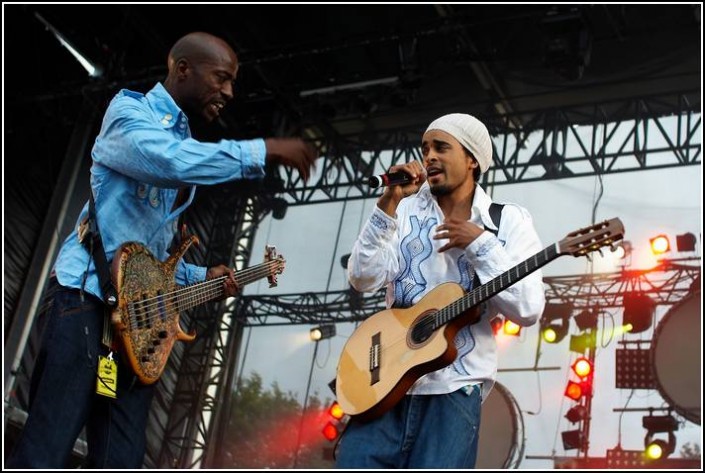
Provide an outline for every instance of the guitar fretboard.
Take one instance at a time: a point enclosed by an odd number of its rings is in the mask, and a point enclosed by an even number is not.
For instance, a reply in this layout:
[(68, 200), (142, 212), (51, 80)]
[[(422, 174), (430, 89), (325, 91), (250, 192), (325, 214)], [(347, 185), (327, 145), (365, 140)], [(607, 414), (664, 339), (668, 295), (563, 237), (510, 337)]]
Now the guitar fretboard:
[(488, 282), (474, 289), (454, 302), (440, 310), (433, 316), (433, 331), (446, 324), (458, 316), (462, 314), (512, 285), (523, 278), (559, 256), (558, 245), (554, 244), (546, 248), (539, 252)]
[[(224, 295), (224, 289), (223, 284), (227, 276), (221, 276), (203, 282), (183, 287), (174, 292), (179, 311), (187, 310), (206, 302), (220, 298)], [(235, 280), (240, 288), (250, 283), (269, 275), (274, 274), (273, 268), (277, 265), (282, 264), (277, 260), (271, 260), (235, 273)]]

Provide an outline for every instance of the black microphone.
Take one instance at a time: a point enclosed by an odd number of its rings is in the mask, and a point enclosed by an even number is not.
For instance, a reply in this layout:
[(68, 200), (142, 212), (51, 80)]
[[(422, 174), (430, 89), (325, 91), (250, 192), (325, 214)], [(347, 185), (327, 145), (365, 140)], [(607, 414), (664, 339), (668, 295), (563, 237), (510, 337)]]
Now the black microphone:
[(402, 172), (393, 172), (370, 177), (368, 183), (370, 187), (375, 188), (386, 186), (402, 185), (410, 183), (412, 180), (411, 176), (406, 173)]

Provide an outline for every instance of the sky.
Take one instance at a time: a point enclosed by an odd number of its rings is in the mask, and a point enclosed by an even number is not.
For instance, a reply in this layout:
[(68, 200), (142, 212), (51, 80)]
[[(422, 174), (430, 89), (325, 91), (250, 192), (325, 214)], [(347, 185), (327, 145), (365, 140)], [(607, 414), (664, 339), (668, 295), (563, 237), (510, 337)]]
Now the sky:
[[(497, 380), (516, 401), (516, 412), (489, 412), (484, 419), (507, 414), (524, 423), (523, 431), (506, 428), (502, 435), (524, 450), (524, 457), (511, 456), (510, 461), (520, 461), (519, 468), (534, 469), (554, 468), (550, 455), (575, 457), (577, 450), (563, 451), (561, 432), (578, 428), (563, 417), (574, 403), (563, 395), (574, 355), (568, 348), (569, 336), (556, 345), (542, 344), (539, 362), (540, 371), (513, 369), (534, 367), (539, 333), (537, 324), (523, 330), (519, 337), (498, 336), (499, 370)], [(295, 294), (311, 291), (342, 290), (349, 287), (339, 257), (349, 253), (362, 225), (369, 216), (376, 199), (289, 207), (284, 220), (265, 219), (256, 235), (253, 255), (263, 254), (265, 244), (274, 244), (287, 262), (276, 289), (259, 282), (246, 287), (244, 294)], [(649, 251), (648, 239), (662, 232), (672, 237), (689, 231), (697, 236), (699, 257), (702, 249), (702, 165), (603, 175), (604, 192), (597, 205), (596, 222), (618, 216), (625, 225), (625, 238), (634, 246), (631, 269), (646, 269), (654, 266), (657, 260)], [(323, 399), (333, 396), (326, 384), (334, 379), (339, 355), (355, 325), (337, 324), (337, 334), (333, 339), (321, 341), (314, 361), (314, 343), (309, 340), (309, 325), (248, 328), (250, 340), (245, 354), (243, 374), (260, 373), (266, 386), (275, 382), (286, 391), (292, 391), (303, 404), (310, 369), (313, 362), (310, 392)], [(621, 415), (614, 409), (665, 406), (663, 399), (656, 390), (615, 389), (614, 359), (619, 337), (604, 337), (598, 332), (592, 416), (589, 456), (602, 457), (619, 443), (626, 450), (643, 449), (645, 432), (641, 419), (647, 412), (626, 412)], [(492, 191), (494, 200), (517, 203), (528, 209), (544, 247), (561, 239), (568, 233), (591, 224), (593, 208), (599, 187), (596, 176), (497, 186)], [(608, 251), (604, 258), (597, 256), (591, 266), (584, 257), (561, 256), (543, 268), (544, 276), (576, 275), (615, 271), (623, 261)], [(702, 446), (702, 427), (686, 420), (676, 433), (676, 457), (685, 441)], [(652, 340), (655, 324), (651, 329), (627, 339)], [(702, 336), (699, 332), (688, 339), (699, 344), (702, 355)], [(666, 314), (668, 307), (658, 307), (657, 322)], [(621, 311), (610, 310), (616, 321), (621, 319)], [(692, 367), (700, 372), (702, 356)], [(493, 457), (492, 461), (502, 462), (505, 458)], [(571, 333), (576, 333), (575, 324), (571, 324)]]

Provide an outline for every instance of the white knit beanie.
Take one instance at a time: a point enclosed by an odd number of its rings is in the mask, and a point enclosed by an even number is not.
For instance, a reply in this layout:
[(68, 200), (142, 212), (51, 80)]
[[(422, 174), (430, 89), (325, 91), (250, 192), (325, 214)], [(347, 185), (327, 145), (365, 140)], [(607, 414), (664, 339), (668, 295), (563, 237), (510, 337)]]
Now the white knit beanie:
[(493, 161), (492, 154), (492, 142), (488, 131), (484, 124), (476, 118), (468, 114), (452, 113), (441, 117), (433, 121), (429, 126), (426, 131), (435, 130), (440, 130), (450, 134), (460, 142), (467, 150), (471, 152), (479, 164), (481, 172), (484, 173), (489, 169)]

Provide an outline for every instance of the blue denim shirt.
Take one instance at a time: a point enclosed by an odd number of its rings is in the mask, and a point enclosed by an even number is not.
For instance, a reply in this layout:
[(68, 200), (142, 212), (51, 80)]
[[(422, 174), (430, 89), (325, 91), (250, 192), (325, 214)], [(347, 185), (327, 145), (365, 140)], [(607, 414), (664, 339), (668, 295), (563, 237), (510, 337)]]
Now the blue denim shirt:
[[(124, 242), (135, 241), (147, 247), (155, 257), (163, 261), (168, 257), (168, 249), (178, 226), (178, 218), (192, 202), (197, 185), (211, 185), (239, 179), (263, 178), (266, 149), (263, 139), (242, 141), (222, 140), (217, 143), (203, 143), (192, 139), (187, 118), (163, 86), (158, 83), (147, 95), (123, 89), (112, 100), (105, 114), (100, 132), (92, 150), (91, 185), (95, 199), (97, 218), (107, 259), (111, 260), (117, 248)], [(66, 238), (53, 269), (60, 285), (80, 289), (89, 259), (88, 252), (78, 240), (75, 230)], [(182, 259), (177, 267), (176, 279), (179, 284), (190, 284), (205, 280), (207, 268), (185, 263)], [(91, 260), (85, 286), (86, 291), (102, 299), (94, 264)], [(187, 201), (177, 208), (173, 209), (179, 188), (190, 187)], [(82, 209), (76, 225), (88, 214), (88, 203)]]

